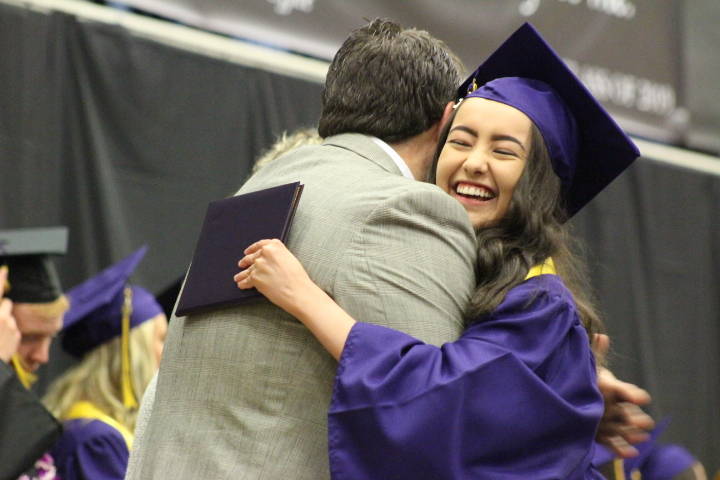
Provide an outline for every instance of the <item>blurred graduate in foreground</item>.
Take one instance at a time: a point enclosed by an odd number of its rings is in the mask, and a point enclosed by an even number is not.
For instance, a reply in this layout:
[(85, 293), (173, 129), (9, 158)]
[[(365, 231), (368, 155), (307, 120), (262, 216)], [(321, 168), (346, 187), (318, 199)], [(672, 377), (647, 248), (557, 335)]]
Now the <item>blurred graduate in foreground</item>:
[(68, 301), (63, 293), (51, 255), (63, 255), (67, 250), (68, 230), (65, 226), (43, 228), (26, 228), (0, 231), (0, 329), (0, 479), (16, 478), (22, 473), (24, 479), (54, 479), (52, 459), (45, 454), (60, 435), (61, 427), (30, 389), (37, 378), (35, 372), (48, 361), (50, 343), (62, 325), (63, 316), (68, 307)]

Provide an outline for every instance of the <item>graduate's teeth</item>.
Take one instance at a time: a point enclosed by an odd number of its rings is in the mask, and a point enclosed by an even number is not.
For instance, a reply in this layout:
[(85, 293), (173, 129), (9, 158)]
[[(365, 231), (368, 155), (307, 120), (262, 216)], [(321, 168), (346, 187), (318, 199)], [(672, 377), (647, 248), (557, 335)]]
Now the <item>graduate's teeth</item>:
[(490, 199), (494, 198), (494, 194), (486, 189), (471, 185), (465, 184), (459, 184), (456, 188), (457, 193), (461, 195), (474, 197), (478, 197), (482, 199)]

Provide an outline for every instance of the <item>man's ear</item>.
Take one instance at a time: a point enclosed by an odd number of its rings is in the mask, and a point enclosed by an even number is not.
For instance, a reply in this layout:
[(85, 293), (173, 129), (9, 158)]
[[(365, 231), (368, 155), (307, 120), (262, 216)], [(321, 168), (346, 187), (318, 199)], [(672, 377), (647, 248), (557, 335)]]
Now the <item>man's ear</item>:
[(440, 125), (440, 131), (442, 131), (453, 112), (454, 111), (453, 106), (454, 108), (455, 102), (450, 101), (452, 102), (448, 102), (444, 109), (443, 114), (441, 118)]
[(436, 133), (436, 139), (439, 140), (440, 135), (453, 112), (454, 102), (448, 102), (444, 109), (441, 119), (436, 124), (437, 129), (435, 133)]

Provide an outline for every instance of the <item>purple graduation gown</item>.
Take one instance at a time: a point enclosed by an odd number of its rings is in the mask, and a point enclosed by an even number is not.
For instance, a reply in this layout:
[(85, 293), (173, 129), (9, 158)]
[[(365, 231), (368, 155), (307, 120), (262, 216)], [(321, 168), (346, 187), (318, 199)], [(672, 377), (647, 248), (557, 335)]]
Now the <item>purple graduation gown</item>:
[(491, 316), (470, 326), (458, 340), (436, 348), (406, 334), (380, 326), (357, 323), (350, 332), (341, 357), (328, 416), (330, 469), (333, 480), (424, 479), (534, 479), (603, 479), (591, 464), (597, 427), (603, 412), (603, 400), (597, 388), (595, 365), (585, 329), (580, 322), (572, 296), (556, 275), (538, 275), (513, 288)]
[(64, 422), (64, 432), (51, 452), (55, 462), (58, 476), (64, 480), (122, 480), (126, 472), (129, 456), (129, 451), (123, 436), (113, 427), (99, 420), (75, 419)]

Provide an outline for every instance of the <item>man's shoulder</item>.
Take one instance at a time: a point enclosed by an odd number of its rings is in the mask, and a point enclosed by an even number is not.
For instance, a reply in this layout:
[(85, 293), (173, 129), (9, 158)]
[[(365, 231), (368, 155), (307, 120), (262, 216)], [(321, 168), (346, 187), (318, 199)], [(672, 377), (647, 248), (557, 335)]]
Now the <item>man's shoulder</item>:
[(436, 185), (430, 183), (408, 179), (403, 176), (398, 179), (393, 179), (392, 183), (395, 191), (393, 196), (389, 195), (391, 198), (395, 195), (400, 195), (404, 198), (410, 199), (415, 198), (432, 200), (434, 205), (438, 202), (444, 206), (452, 205), (454, 210), (461, 212), (466, 216), (465, 211), (459, 202), (458, 202)]
[[(385, 152), (369, 136), (346, 134), (328, 138), (324, 144), (301, 147), (271, 162), (255, 174), (238, 192), (243, 193), (297, 181), (305, 184), (292, 230), (303, 232), (303, 237), (311, 238), (313, 233), (325, 236), (330, 233), (341, 242), (370, 223), (381, 223), (383, 228), (395, 229), (403, 225), (402, 218), (412, 218), (407, 225), (412, 224), (420, 228), (420, 238), (428, 225), (436, 225), (445, 232), (460, 232), (469, 245), (474, 237), (466, 212), (459, 203), (435, 185), (407, 178), (401, 175)], [(368, 158), (376, 154), (381, 160)]]
[(398, 172), (385, 152), (367, 136), (354, 134), (345, 134), (332, 137), (325, 143), (300, 147), (283, 155), (260, 170), (244, 184), (238, 193), (243, 193), (286, 183), (297, 181), (305, 184), (303, 198), (309, 198), (316, 194), (336, 194), (335, 202), (342, 204), (344, 199), (351, 199), (355, 202), (364, 197), (364, 203), (376, 203), (411, 197), (418, 199), (426, 198), (432, 203), (452, 204), (451, 199), (434, 185), (404, 177)]
[(344, 158), (353, 158), (362, 157), (368, 159), (374, 159), (388, 155), (374, 142), (370, 136), (358, 134), (347, 133), (326, 138), (322, 143), (302, 146), (289, 151), (277, 158), (281, 162), (295, 161), (307, 158), (319, 157)]
[[(373, 213), (380, 216), (392, 211), (394, 215), (414, 215), (417, 221), (424, 220), (441, 225), (444, 229), (459, 230), (470, 239), (475, 239), (474, 234), (465, 209), (453, 198), (434, 184), (404, 179), (404, 182), (396, 181), (388, 181), (386, 185), (382, 185), (385, 194), (382, 200), (377, 203)], [(450, 233), (446, 230), (446, 234)]]

